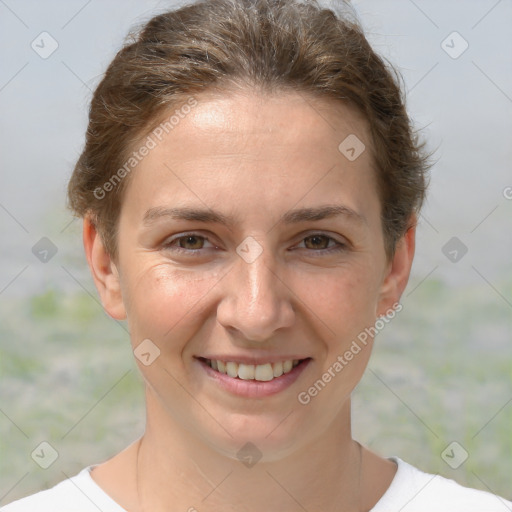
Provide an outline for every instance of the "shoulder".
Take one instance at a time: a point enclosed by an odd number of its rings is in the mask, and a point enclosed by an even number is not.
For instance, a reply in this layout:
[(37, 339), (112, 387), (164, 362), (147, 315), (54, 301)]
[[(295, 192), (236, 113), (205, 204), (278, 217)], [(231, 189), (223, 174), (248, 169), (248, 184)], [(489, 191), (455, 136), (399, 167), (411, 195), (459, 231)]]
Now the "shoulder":
[(403, 512), (512, 512), (512, 502), (490, 493), (465, 487), (450, 479), (437, 475), (425, 473), (400, 459), (396, 457), (390, 457), (398, 466), (397, 472), (389, 488), (372, 510), (370, 512), (394, 512), (399, 510)]
[(18, 500), (0, 508), (0, 512), (98, 512), (99, 509), (103, 512), (127, 512), (110, 498), (93, 480), (90, 475), (91, 467), (87, 467), (78, 474), (59, 483), (51, 488)]

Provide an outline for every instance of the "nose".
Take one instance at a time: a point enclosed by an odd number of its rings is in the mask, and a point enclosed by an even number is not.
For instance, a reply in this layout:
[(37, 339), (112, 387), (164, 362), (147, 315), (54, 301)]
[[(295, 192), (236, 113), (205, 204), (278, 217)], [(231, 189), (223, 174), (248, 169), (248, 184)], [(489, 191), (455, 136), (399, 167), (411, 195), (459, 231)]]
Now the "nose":
[(242, 339), (260, 342), (271, 340), (277, 330), (293, 326), (295, 316), (295, 312), (292, 305), (293, 293), (286, 281), (284, 275), (280, 275), (274, 258), (269, 250), (264, 250), (256, 260), (249, 262), (240, 257), (235, 263), (235, 267), (223, 280), (223, 289), (222, 299), (217, 309), (217, 319), (219, 323), (229, 330), (237, 332)]

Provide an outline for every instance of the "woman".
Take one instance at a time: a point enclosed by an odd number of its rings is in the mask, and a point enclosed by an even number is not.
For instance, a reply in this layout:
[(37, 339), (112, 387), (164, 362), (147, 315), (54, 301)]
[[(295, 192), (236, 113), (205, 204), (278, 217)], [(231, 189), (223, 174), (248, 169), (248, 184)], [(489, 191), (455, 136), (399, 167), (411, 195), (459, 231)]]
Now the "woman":
[(428, 158), (414, 136), (396, 78), (369, 46), (359, 26), (349, 15), (290, 0), (205, 0), (153, 18), (134, 41), (119, 52), (93, 96), (86, 145), (69, 184), (70, 205), (83, 220), (84, 250), (105, 311), (116, 320), (128, 319), (133, 351), (146, 384), (147, 426), (143, 436), (119, 454), (50, 489), (3, 507), (4, 511), (216, 511), (220, 510), (353, 511), (512, 511), (512, 503), (488, 493), (462, 487), (450, 480), (424, 473), (395, 457), (383, 458), (358, 444), (351, 436), (350, 395), (364, 373), (370, 355), (376, 322), (388, 321), (401, 306), (399, 302), (409, 276), (414, 254), (416, 221), (425, 194)]

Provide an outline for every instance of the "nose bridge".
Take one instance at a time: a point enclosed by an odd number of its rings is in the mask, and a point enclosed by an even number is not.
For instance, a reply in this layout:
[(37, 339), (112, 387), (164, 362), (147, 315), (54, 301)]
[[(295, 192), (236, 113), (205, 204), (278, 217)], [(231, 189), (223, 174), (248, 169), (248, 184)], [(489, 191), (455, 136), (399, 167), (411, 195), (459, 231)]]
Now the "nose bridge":
[(261, 255), (254, 261), (250, 263), (244, 262), (240, 262), (241, 273), (242, 295), (246, 301), (240, 301), (239, 307), (247, 308), (248, 313), (253, 310), (261, 315), (268, 317), (275, 312), (277, 299), (276, 272), (271, 270), (276, 267), (268, 258)]
[(256, 341), (264, 341), (271, 338), (275, 330), (292, 325), (294, 315), (289, 294), (277, 274), (277, 266), (274, 256), (269, 249), (257, 248), (254, 240), (245, 245), (241, 243), (237, 251), (240, 257), (235, 263), (236, 267), (232, 273), (217, 314), (219, 322), (226, 327), (230, 327), (240, 331), (244, 338)]

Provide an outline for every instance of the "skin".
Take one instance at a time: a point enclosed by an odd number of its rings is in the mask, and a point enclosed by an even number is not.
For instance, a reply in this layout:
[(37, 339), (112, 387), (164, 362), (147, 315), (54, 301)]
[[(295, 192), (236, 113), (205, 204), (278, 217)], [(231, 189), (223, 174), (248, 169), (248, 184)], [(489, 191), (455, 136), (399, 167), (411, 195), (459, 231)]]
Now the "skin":
[[(391, 261), (386, 257), (368, 128), (362, 116), (348, 106), (291, 92), (269, 95), (246, 89), (233, 93), (201, 93), (197, 105), (138, 165), (127, 186), (119, 219), (118, 258), (110, 258), (89, 218), (84, 218), (84, 242), (87, 258), (105, 310), (115, 319), (128, 319), (133, 349), (148, 338), (160, 349), (160, 356), (148, 367), (137, 361), (146, 383), (147, 427), (143, 438), (92, 471), (92, 478), (123, 507), (130, 511), (149, 510), (196, 510), (248, 511), (283, 510), (370, 511), (389, 486), (397, 465), (363, 448), (351, 438), (350, 395), (366, 369), (371, 350), (371, 341), (306, 406), (298, 402), (297, 394), (308, 389), (349, 347), (358, 334), (397, 304), (408, 280), (414, 254), (415, 222), (414, 216)], [(313, 359), (293, 385), (276, 395), (259, 399), (241, 398), (226, 392), (208, 378), (193, 356), (212, 354), (298, 355)], [(146, 226), (142, 220), (149, 208), (202, 207), (234, 217), (232, 226), (160, 217)], [(278, 221), (289, 210), (328, 204), (344, 205), (365, 218), (359, 222), (346, 215), (286, 225)], [(365, 142), (366, 150), (352, 163), (337, 148), (350, 133)], [(249, 440), (259, 449), (262, 459), (250, 469), (237, 460), (237, 451)], [(235, 249), (249, 236), (256, 240), (263, 252), (250, 264), (239, 256)], [(328, 252), (338, 242), (346, 244), (344, 250)], [(183, 253), (176, 252), (180, 235)], [(190, 232), (201, 238), (186, 239)]]

